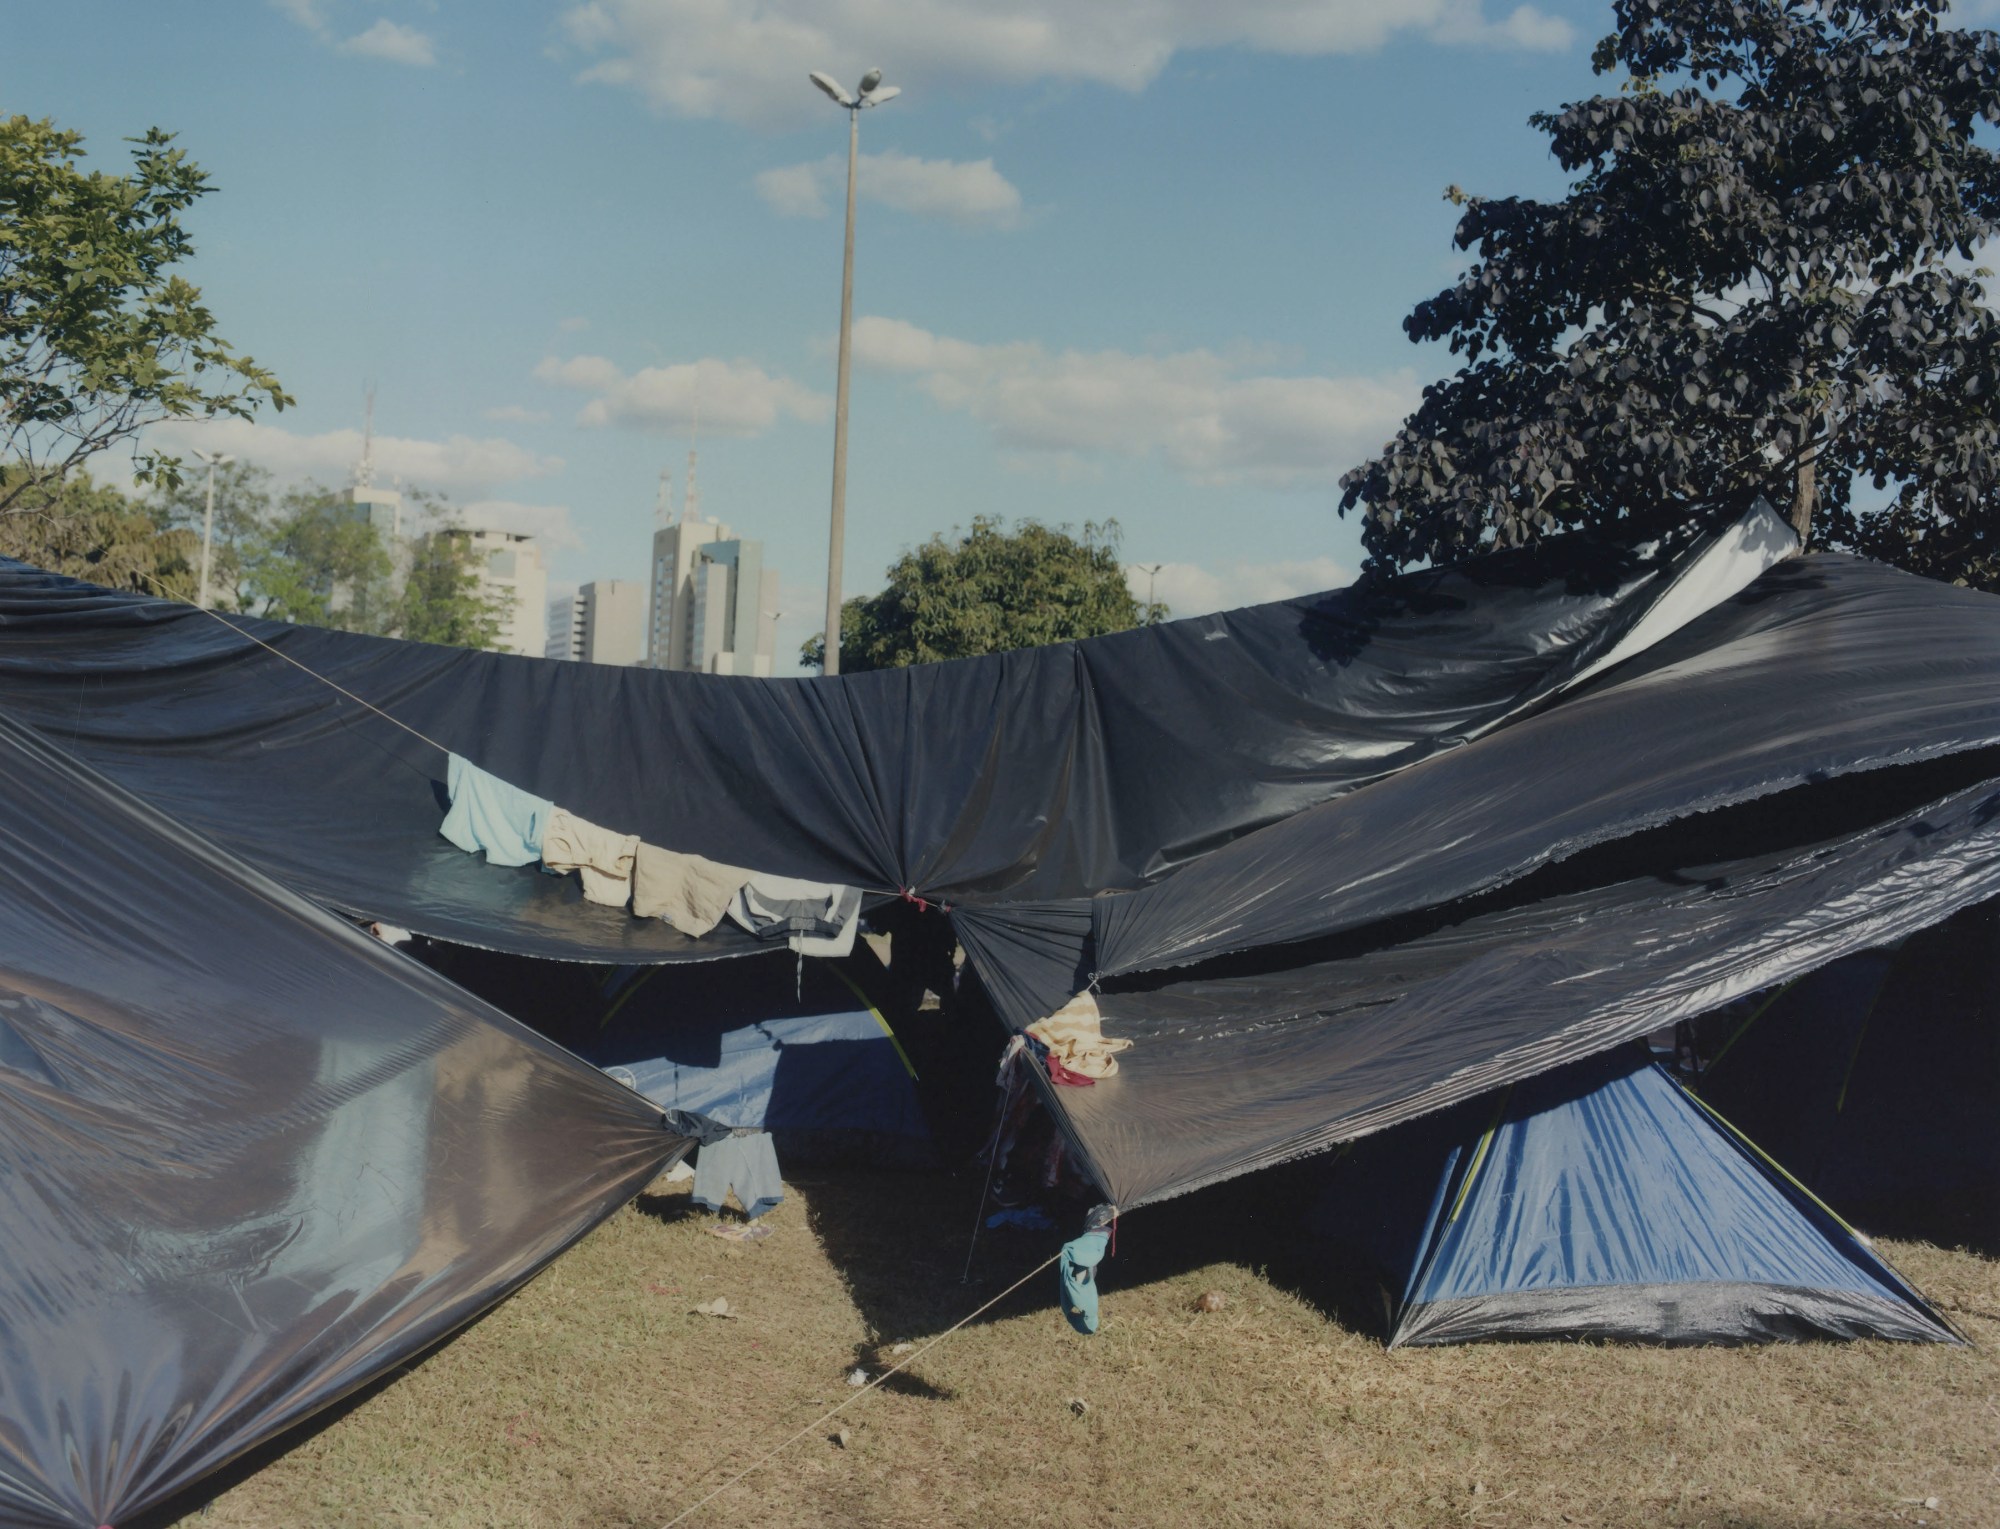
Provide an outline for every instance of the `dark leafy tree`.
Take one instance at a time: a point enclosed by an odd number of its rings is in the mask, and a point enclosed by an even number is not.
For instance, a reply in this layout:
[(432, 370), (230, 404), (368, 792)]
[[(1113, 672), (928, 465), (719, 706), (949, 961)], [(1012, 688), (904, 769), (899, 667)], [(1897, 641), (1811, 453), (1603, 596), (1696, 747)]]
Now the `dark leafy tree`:
[(1984, 587), (2000, 587), (2000, 328), (1974, 265), (2000, 214), (2000, 157), (1980, 142), (1983, 124), (2000, 123), (2000, 35), (1944, 26), (1945, 0), (1616, 0), (1615, 29), (1594, 54), (1599, 73), (1624, 72), (1621, 90), (1532, 117), (1573, 182), (1561, 202), (1446, 194), (1465, 208), (1455, 239), (1476, 258), (1455, 286), (1418, 306), (1404, 324), (1413, 341), (1447, 340), (1463, 367), (1433, 387), (1384, 452), (1343, 479), (1342, 512), (1358, 511), (1373, 568), (1408, 566), (1569, 529), (1621, 523), (1652, 530), (1771, 499), (1803, 534)]
[[(1090, 637), (1166, 618), (1166, 606), (1135, 600), (1116, 555), (1120, 534), (1117, 522), (1087, 523), (1081, 540), (1062, 529), (1023, 519), (1010, 534), (999, 517), (974, 517), (968, 533), (949, 541), (940, 534), (905, 554), (889, 569), (887, 587), (877, 595), (850, 599), (842, 605), (841, 663), (845, 672), (906, 666)], [(802, 646), (802, 662), (814, 668), (822, 663), (823, 639), (817, 635)]]
[[(174, 418), (251, 415), (262, 402), (281, 409), (291, 402), (274, 376), (223, 342), (199, 291), (173, 269), (193, 253), (181, 216), (211, 188), (206, 175), (158, 128), (134, 141), (131, 172), (121, 175), (81, 168), (82, 137), (43, 120), (0, 118), (0, 461), (10, 464), (0, 512), (60, 501), (41, 493), (102, 449), (137, 439), (146, 425)], [(139, 482), (176, 483), (182, 463), (171, 454), (141, 451), (134, 457)]]
[(62, 481), (29, 482), (29, 470), (17, 465), (0, 466), (0, 495), (14, 490), (13, 511), (0, 516), (0, 554), (108, 588), (176, 599), (194, 598), (199, 537), (175, 525), (157, 506), (134, 502), (114, 487), (95, 484), (83, 470)]

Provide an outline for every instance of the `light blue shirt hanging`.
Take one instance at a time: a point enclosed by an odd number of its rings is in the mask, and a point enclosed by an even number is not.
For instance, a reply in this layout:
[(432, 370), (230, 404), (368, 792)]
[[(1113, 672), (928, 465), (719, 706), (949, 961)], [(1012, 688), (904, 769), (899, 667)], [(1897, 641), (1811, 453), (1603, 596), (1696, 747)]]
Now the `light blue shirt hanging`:
[(1103, 1230), (1086, 1232), (1064, 1244), (1058, 1261), (1063, 1314), (1077, 1331), (1086, 1335), (1095, 1333), (1099, 1326), (1099, 1302), (1095, 1271), (1107, 1252), (1108, 1236)]
[(498, 778), (454, 754), (449, 756), (447, 785), (452, 804), (440, 827), (441, 835), (466, 852), (484, 851), (488, 864), (507, 866), (531, 864), (541, 860), (543, 832), (554, 809), (552, 804)]

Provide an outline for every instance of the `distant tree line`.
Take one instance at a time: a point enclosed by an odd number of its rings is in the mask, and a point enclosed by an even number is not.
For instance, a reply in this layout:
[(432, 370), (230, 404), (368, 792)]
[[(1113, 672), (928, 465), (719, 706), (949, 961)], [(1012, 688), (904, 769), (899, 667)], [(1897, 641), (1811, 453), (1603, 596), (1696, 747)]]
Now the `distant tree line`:
[[(476, 551), (455, 529), (450, 505), (435, 496), (413, 493), (410, 506), (431, 528), (401, 547), (391, 547), (372, 524), (354, 518), (334, 493), (314, 485), (278, 491), (267, 471), (233, 462), (217, 470), (211, 558), (211, 606), (221, 611), (464, 647), (488, 647), (497, 639), (503, 612), (480, 591)], [(17, 484), (31, 469), (0, 465), (0, 494), (19, 487), (10, 510), (0, 517), (0, 554), (111, 588), (189, 601), (197, 596), (207, 484), (201, 475), (140, 500), (79, 471), (62, 482)]]

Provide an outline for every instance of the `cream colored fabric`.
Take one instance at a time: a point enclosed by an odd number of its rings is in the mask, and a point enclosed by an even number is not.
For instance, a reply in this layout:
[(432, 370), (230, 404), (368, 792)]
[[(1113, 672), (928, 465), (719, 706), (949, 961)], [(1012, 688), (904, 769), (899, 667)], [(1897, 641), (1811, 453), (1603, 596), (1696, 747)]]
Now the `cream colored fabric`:
[(698, 855), (681, 853), (642, 843), (638, 848), (633, 875), (633, 914), (663, 919), (690, 939), (705, 936), (720, 922), (737, 890), (752, 878), (750, 870), (722, 864)]
[(1099, 1012), (1093, 994), (1087, 990), (1075, 997), (1060, 1010), (1029, 1027), (1027, 1033), (1044, 1043), (1055, 1058), (1072, 1071), (1091, 1078), (1106, 1078), (1118, 1072), (1116, 1054), (1132, 1047), (1132, 1040), (1107, 1038), (1101, 1034)]
[(639, 844), (638, 836), (620, 834), (595, 825), (558, 806), (550, 815), (543, 834), (542, 859), (547, 869), (558, 872), (579, 871), (585, 898), (590, 902), (621, 907), (631, 898), (633, 867)]

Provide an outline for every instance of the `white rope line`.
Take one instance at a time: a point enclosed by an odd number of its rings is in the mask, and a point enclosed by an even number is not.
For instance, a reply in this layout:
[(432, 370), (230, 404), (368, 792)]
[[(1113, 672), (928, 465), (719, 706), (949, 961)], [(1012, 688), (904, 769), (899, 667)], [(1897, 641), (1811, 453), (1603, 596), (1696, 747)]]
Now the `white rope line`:
[(672, 1529), (802, 1438), (816, 1430), (902, 1369), (919, 1359), (930, 1350), (1059, 1260), (1063, 1254), (1059, 1251), (979, 1307), (869, 1382), (853, 1395), (778, 1444), (664, 1525), (661, 1529)]
[(418, 740), (448, 755), (451, 750), (343, 686), (294, 658), (213, 610), (185, 600), (177, 602), (200, 612), (323, 684), (394, 725)]

